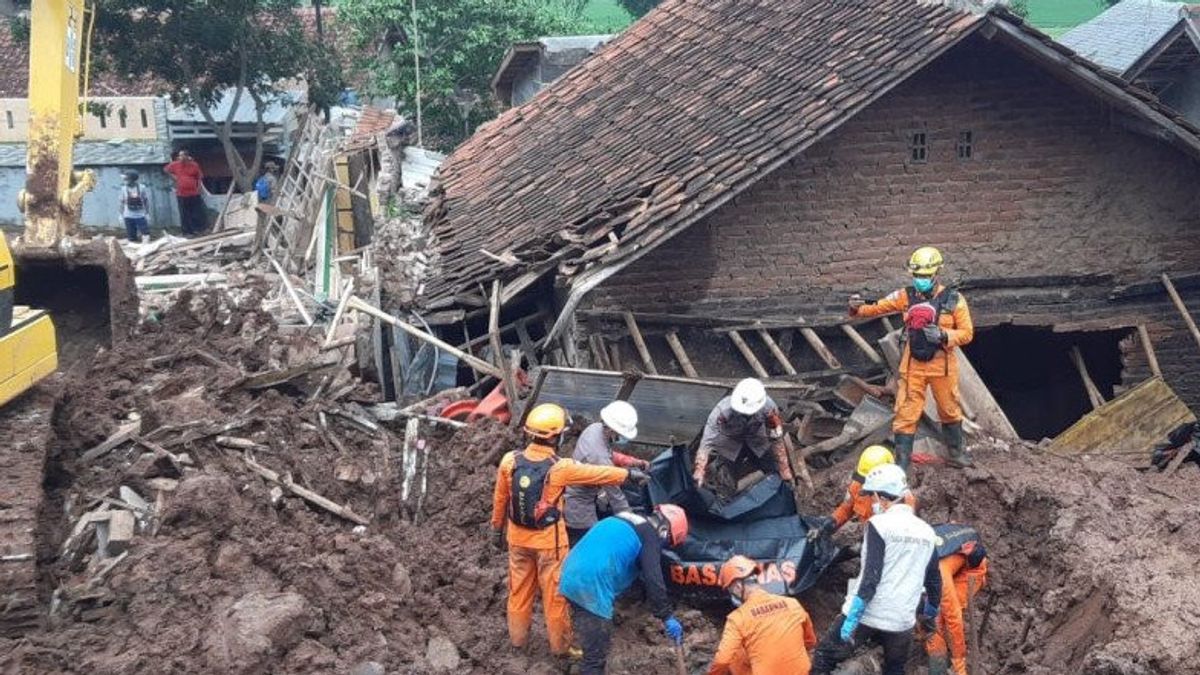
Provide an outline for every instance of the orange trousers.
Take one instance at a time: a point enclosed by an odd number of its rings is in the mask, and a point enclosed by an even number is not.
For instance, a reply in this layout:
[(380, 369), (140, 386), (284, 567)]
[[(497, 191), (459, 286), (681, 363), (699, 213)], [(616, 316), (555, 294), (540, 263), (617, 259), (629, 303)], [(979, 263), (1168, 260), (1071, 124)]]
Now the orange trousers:
[(915, 434), (925, 406), (926, 388), (931, 388), (936, 405), (939, 419), (943, 424), (959, 423), (963, 420), (957, 373), (957, 369), (953, 368), (948, 374), (931, 375), (911, 372), (902, 373), (898, 383), (895, 405), (895, 413), (892, 429), (895, 434)]
[(937, 624), (937, 631), (925, 641), (926, 652), (932, 657), (944, 657), (949, 649), (954, 675), (967, 675), (966, 665), (967, 643), (964, 622), (964, 615), (970, 602), (975, 601), (972, 592), (977, 593), (986, 585), (988, 565), (985, 559), (978, 568), (966, 569), (966, 556), (955, 554), (941, 560), (939, 564), (942, 580), (943, 589)]
[(507, 617), (510, 639), (513, 646), (522, 648), (527, 645), (532, 624), (535, 598), (540, 591), (551, 651), (558, 656), (567, 653), (572, 637), (568, 603), (558, 590), (562, 564), (568, 552), (566, 545), (558, 549), (538, 549), (509, 545), (509, 592), (507, 604)]

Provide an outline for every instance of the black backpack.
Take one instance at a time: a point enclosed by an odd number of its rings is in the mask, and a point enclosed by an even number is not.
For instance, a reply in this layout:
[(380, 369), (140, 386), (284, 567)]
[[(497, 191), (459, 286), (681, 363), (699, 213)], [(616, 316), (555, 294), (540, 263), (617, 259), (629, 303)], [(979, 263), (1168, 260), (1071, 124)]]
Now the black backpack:
[[(942, 344), (930, 342), (921, 330), (907, 329), (907, 336), (911, 358), (924, 362), (931, 361), (942, 348)], [(937, 324), (942, 314), (951, 311), (957, 304), (958, 298), (957, 291), (953, 289), (946, 289), (927, 302), (933, 307), (935, 312), (934, 323)], [(906, 288), (909, 308), (926, 301), (918, 297), (914, 288)]]
[(131, 192), (129, 188), (126, 188), (126, 205), (128, 209), (135, 211), (141, 211), (144, 207), (144, 199), (142, 195), (142, 191), (140, 187), (135, 187)]
[(532, 461), (525, 457), (524, 452), (517, 452), (511, 478), (509, 516), (512, 522), (520, 526), (533, 529), (544, 529), (558, 522), (560, 513), (556, 505), (543, 504), (544, 489), (550, 470), (558, 458), (550, 458), (539, 461)]

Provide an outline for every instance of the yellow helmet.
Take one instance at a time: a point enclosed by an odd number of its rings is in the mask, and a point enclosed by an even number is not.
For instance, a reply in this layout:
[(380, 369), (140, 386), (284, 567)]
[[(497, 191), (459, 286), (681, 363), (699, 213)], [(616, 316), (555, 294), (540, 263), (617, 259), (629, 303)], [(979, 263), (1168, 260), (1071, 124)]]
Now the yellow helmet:
[(567, 411), (562, 407), (556, 404), (546, 403), (537, 406), (531, 410), (526, 419), (524, 429), (529, 435), (535, 438), (548, 440), (556, 437), (562, 433), (569, 423)]
[(887, 447), (880, 445), (873, 445), (868, 447), (861, 453), (856, 470), (859, 475), (865, 476), (878, 466), (895, 463), (893, 454)]
[(911, 256), (908, 265), (909, 271), (914, 274), (925, 275), (933, 275), (937, 273), (943, 264), (943, 256), (937, 248), (928, 246), (917, 249)]

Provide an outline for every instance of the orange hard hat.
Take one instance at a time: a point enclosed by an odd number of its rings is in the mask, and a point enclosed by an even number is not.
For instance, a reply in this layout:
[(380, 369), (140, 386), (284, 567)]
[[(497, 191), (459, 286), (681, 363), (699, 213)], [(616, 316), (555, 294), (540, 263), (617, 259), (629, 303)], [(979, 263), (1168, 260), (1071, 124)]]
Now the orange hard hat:
[(678, 546), (684, 542), (687, 536), (688, 528), (687, 516), (682, 508), (673, 504), (661, 504), (655, 507), (655, 511), (666, 520), (669, 526), (669, 539), (668, 546), (673, 547)]
[(532, 437), (546, 440), (553, 439), (562, 433), (569, 423), (567, 412), (564, 408), (556, 404), (546, 403), (534, 407), (527, 416), (524, 427), (526, 432)]
[(719, 577), (719, 584), (722, 589), (727, 589), (735, 581), (743, 580), (757, 573), (757, 564), (752, 560), (742, 555), (734, 555), (723, 564), (720, 570)]

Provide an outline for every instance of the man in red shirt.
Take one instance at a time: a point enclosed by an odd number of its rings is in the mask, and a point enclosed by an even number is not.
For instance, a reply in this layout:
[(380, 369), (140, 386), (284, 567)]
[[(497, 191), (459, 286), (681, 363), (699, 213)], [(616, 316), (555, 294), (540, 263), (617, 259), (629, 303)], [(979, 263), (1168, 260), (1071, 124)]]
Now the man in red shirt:
[(204, 204), (201, 195), (203, 175), (199, 165), (192, 158), (186, 149), (182, 149), (177, 152), (175, 160), (166, 165), (164, 169), (174, 180), (181, 222), (181, 230), (185, 236), (197, 236), (205, 230), (207, 225)]

